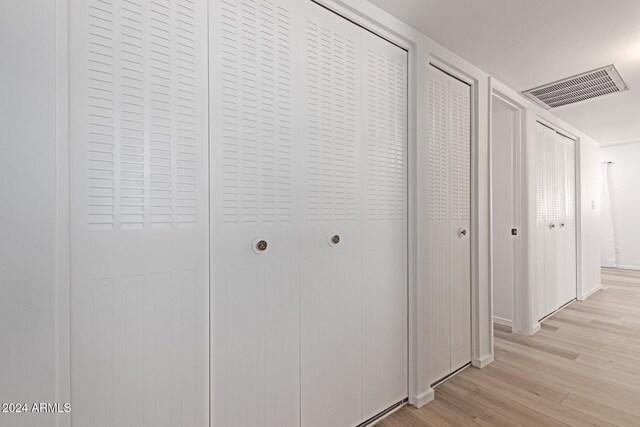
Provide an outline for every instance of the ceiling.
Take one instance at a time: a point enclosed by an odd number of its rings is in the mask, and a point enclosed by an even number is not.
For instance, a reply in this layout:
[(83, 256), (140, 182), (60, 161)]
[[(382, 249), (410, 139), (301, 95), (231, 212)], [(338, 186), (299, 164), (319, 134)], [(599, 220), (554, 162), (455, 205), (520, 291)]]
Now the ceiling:
[(544, 84), (613, 63), (631, 90), (627, 92), (612, 95), (554, 109), (551, 112), (601, 143), (640, 139), (640, 0), (376, 0), (368, 0), (380, 7), (519, 92)]

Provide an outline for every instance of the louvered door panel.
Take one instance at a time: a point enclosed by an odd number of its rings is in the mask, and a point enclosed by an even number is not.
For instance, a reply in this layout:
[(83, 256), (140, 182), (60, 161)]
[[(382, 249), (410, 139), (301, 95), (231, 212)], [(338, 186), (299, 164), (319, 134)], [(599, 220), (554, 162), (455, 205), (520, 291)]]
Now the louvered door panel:
[(551, 313), (559, 307), (558, 303), (559, 299), (558, 282), (558, 233), (559, 211), (558, 182), (559, 167), (558, 152), (556, 148), (556, 132), (552, 129), (545, 127), (544, 131), (545, 145), (545, 159), (547, 167), (545, 181), (545, 199), (547, 212), (547, 216), (544, 230), (545, 240), (544, 250), (545, 266), (545, 315)]
[(471, 234), (471, 217), (470, 213), (471, 199), (471, 159), (470, 86), (450, 77), (449, 82), (449, 118), (450, 172), (449, 176), (450, 188), (450, 220), (449, 227), (450, 249), (450, 319), (451, 351), (450, 362), (452, 371), (470, 362), (471, 358), (471, 247), (470, 242)]
[(469, 86), (430, 65), (428, 84), (428, 171), (427, 193), (428, 197), (428, 249), (427, 258), (429, 275), (428, 280), (431, 304), (430, 348), (432, 371), (428, 376), (433, 383), (470, 362), (471, 357), (471, 254), (470, 240), (473, 233), (471, 229), (471, 123), (470, 106), (471, 94)]
[(222, 0), (212, 2), (211, 43), (211, 143), (213, 314), (212, 419), (215, 426), (298, 426), (300, 420), (299, 259), (298, 251), (299, 219), (296, 179), (298, 168), (300, 138), (297, 129), (297, 61), (296, 44), (297, 2), (288, 0), (241, 2)]
[(363, 420), (368, 419), (407, 397), (407, 188), (407, 52), (373, 34), (360, 30), (364, 59), (363, 121), (364, 196), (363, 273)]
[[(301, 158), (301, 252), (301, 420), (303, 426), (356, 425), (362, 421), (362, 217), (362, 120), (361, 103), (363, 55), (358, 27), (322, 7), (310, 2), (304, 2), (301, 40), (303, 103), (303, 136), (300, 141), (302, 153)], [(339, 237), (337, 244), (331, 240), (334, 235)]]
[(450, 199), (449, 195), (450, 181), (450, 149), (449, 136), (450, 132), (449, 107), (449, 76), (430, 65), (428, 84), (428, 108), (427, 112), (428, 144), (427, 174), (428, 230), (427, 255), (431, 321), (429, 326), (430, 330), (430, 356), (432, 371), (428, 375), (434, 381), (451, 373), (451, 347), (450, 320), (451, 310), (449, 285), (451, 280), (450, 255)]
[(536, 318), (540, 320), (546, 313), (546, 284), (545, 239), (546, 231), (548, 224), (548, 212), (546, 200), (546, 183), (548, 171), (546, 156), (547, 148), (545, 126), (536, 122), (536, 224), (537, 228), (536, 233), (536, 270), (538, 303), (537, 305)]
[(558, 134), (557, 141), (558, 149), (562, 151), (563, 170), (564, 168), (563, 179), (561, 185), (563, 189), (563, 198), (562, 202), (564, 215), (559, 225), (559, 249), (562, 255), (562, 262), (558, 269), (562, 272), (559, 281), (560, 295), (559, 305), (562, 305), (576, 298), (577, 274), (577, 268), (576, 264), (577, 258), (575, 208), (575, 141), (563, 135)]
[(206, 5), (185, 0), (168, 1), (74, 0), (70, 2), (70, 144), (71, 390), (74, 407), (71, 424), (85, 426), (205, 426), (209, 419), (208, 364), (208, 235), (207, 130), (207, 34)]

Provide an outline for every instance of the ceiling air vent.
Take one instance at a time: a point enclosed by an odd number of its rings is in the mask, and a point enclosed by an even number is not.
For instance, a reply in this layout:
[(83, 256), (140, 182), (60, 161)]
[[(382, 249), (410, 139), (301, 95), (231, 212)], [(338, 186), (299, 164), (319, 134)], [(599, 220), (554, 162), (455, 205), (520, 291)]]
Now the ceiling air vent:
[(540, 105), (549, 109), (575, 103), (594, 98), (614, 93), (621, 92), (628, 90), (627, 86), (613, 64), (604, 67), (531, 89), (523, 92), (523, 94)]

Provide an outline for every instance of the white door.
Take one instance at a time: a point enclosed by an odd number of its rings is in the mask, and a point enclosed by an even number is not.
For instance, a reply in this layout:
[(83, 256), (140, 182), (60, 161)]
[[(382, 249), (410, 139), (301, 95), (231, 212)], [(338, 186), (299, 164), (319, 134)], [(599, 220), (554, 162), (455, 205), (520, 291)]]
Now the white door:
[(575, 141), (538, 122), (537, 129), (536, 191), (538, 232), (537, 237), (537, 264), (538, 286), (538, 319), (548, 315), (576, 297), (576, 264), (577, 254), (576, 250), (575, 193)]
[(261, 0), (251, 3), (213, 1), (211, 33), (211, 87), (212, 289), (213, 329), (212, 420), (219, 426), (354, 426), (407, 397), (407, 290), (406, 123), (407, 57), (406, 52), (308, 0)]
[(255, 2), (213, 1), (211, 32), (211, 192), (212, 331), (212, 418), (214, 426), (252, 427), (256, 426), (275, 427), (299, 426), (300, 384), (299, 226), (298, 162), (301, 141), (297, 129), (298, 122), (296, 44), (299, 37), (295, 30), (298, 19), (296, 1), (280, 0), (275, 1), (262, 0)]
[(406, 125), (407, 55), (405, 51), (312, 2), (304, 2), (303, 62), (301, 77), (304, 96), (301, 178), (301, 374), (301, 406), (303, 426), (355, 426), (407, 397), (407, 284)]
[(554, 311), (558, 308), (559, 294), (559, 290), (558, 281), (559, 277), (558, 268), (559, 262), (558, 258), (559, 252), (558, 226), (561, 206), (558, 189), (560, 185), (559, 175), (561, 166), (561, 161), (558, 157), (559, 150), (557, 148), (555, 130), (548, 128), (544, 128), (546, 174), (545, 178), (546, 208), (546, 221), (544, 229), (545, 286), (544, 315)]
[(167, 4), (139, 1), (73, 0), (70, 4), (71, 139), (70, 144), (71, 398), (74, 403), (71, 421), (75, 426), (206, 426), (209, 421), (209, 308), (207, 137), (207, 20), (205, 3), (177, 0)]
[(301, 36), (303, 61), (301, 86), (304, 92), (304, 104), (302, 109), (303, 135), (300, 140), (302, 155), (300, 182), (302, 191), (300, 239), (301, 273), (301, 426), (354, 426), (362, 421), (362, 393), (363, 355), (362, 318), (363, 314), (362, 199), (363, 184), (362, 153), (363, 149), (362, 128), (362, 64), (365, 56), (361, 48), (359, 28), (328, 10), (309, 2), (304, 2), (304, 32)]
[(470, 87), (431, 65), (429, 71), (429, 82), (428, 117), (430, 130), (428, 144), (428, 216), (427, 220), (429, 240), (427, 257), (432, 308), (431, 336), (432, 340), (431, 353), (434, 363), (434, 369), (429, 376), (438, 380), (470, 362), (471, 356), (471, 284), (470, 280), (471, 264), (470, 258), (471, 218), (471, 189), (470, 182), (471, 154)]
[(558, 225), (561, 244), (560, 244), (563, 255), (562, 276), (559, 307), (576, 298), (577, 292), (577, 257), (576, 234), (575, 199), (575, 141), (561, 134), (558, 134), (558, 145), (562, 151), (562, 155), (564, 174), (564, 179), (562, 183), (563, 192), (564, 196), (562, 201), (563, 207), (563, 213), (562, 218)]
[(547, 151), (546, 136), (547, 127), (537, 122), (536, 127), (536, 234), (536, 271), (538, 296), (537, 303), (536, 318), (539, 319), (546, 315), (546, 272), (545, 239), (546, 233), (550, 223), (548, 221), (547, 189), (548, 163), (546, 155)]

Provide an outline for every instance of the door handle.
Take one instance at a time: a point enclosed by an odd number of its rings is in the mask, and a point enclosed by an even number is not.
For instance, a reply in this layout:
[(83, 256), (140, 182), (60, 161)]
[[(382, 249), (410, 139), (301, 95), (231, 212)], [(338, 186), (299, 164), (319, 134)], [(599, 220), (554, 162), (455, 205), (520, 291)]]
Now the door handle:
[(565, 227), (566, 224), (563, 222), (562, 222), (559, 224), (561, 228)]
[(554, 223), (550, 223), (549, 225), (549, 229), (553, 230), (556, 226), (556, 224)]
[(465, 236), (466, 236), (467, 232), (467, 230), (463, 228), (459, 228), (458, 231), (458, 236), (461, 238)]

